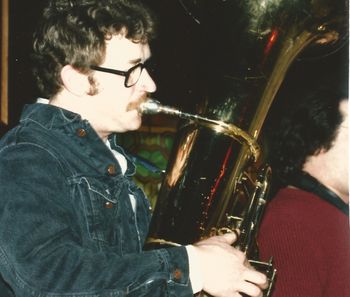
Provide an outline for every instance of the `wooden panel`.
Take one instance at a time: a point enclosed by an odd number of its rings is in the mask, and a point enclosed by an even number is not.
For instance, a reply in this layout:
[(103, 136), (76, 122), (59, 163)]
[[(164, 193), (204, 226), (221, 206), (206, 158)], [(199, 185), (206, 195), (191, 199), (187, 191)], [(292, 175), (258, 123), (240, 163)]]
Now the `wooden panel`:
[(9, 11), (9, 0), (1, 0), (1, 91), (0, 118), (1, 126), (7, 126), (8, 124), (9, 105), (8, 104), (8, 56), (9, 34), (9, 19), (8, 15)]

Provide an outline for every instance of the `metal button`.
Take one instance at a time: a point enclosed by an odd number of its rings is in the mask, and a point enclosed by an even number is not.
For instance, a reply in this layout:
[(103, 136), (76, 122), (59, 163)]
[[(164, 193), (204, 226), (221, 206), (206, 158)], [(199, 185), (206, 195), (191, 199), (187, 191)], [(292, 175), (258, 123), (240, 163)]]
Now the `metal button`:
[(114, 208), (113, 207), (113, 203), (112, 203), (108, 201), (106, 203), (105, 201), (104, 207), (108, 209)]
[(80, 137), (85, 137), (87, 134), (86, 130), (82, 128), (78, 128), (80, 129), (77, 129), (77, 135)]
[(182, 271), (179, 269), (175, 269), (175, 271), (173, 273), (174, 278), (177, 280), (181, 279), (182, 275)]
[(114, 164), (110, 164), (107, 168), (107, 171), (109, 175), (115, 175), (116, 173), (116, 166)]

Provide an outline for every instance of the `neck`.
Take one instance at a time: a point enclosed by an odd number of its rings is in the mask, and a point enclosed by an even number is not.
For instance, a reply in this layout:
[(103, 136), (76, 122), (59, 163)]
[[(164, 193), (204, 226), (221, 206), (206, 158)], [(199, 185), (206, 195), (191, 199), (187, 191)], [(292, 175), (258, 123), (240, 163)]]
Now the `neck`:
[(63, 91), (54, 97), (49, 100), (49, 104), (55, 106), (65, 109), (80, 115), (82, 119), (87, 120), (92, 127), (103, 141), (106, 142), (110, 133), (104, 131), (99, 125), (99, 121), (95, 119), (96, 115), (96, 111), (87, 107), (90, 105), (85, 102), (91, 98), (79, 96), (77, 96), (71, 93), (67, 93), (64, 89)]
[(347, 204), (349, 204), (349, 193), (346, 191), (341, 191), (338, 187), (334, 186), (333, 185), (332, 180), (327, 179), (327, 175), (323, 174), (319, 174), (315, 172), (310, 172), (306, 170), (303, 170), (312, 177), (316, 179), (318, 182), (331, 191), (338, 196), (341, 200)]
[(306, 161), (303, 167), (303, 171), (309, 174), (318, 180), (322, 184), (333, 192), (341, 198), (345, 203), (349, 204), (349, 186), (347, 166), (343, 165), (347, 163), (347, 158), (344, 158), (341, 163), (339, 160), (334, 161), (337, 157), (332, 147), (329, 151), (322, 151), (316, 155), (309, 157)]
[(331, 204), (337, 208), (342, 212), (347, 215), (349, 215), (349, 207), (347, 202), (345, 201), (330, 188), (326, 186), (314, 177), (309, 174), (305, 172), (294, 177), (294, 178), (291, 182), (291, 184), (298, 188), (314, 194)]

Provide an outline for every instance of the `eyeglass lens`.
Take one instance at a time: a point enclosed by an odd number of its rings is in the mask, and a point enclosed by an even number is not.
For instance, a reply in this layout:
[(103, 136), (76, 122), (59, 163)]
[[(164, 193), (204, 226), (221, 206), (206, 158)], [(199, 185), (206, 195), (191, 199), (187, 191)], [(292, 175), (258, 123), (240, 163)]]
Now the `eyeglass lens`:
[(143, 68), (141, 64), (131, 70), (127, 78), (126, 85), (129, 86), (135, 85), (138, 81), (141, 75)]

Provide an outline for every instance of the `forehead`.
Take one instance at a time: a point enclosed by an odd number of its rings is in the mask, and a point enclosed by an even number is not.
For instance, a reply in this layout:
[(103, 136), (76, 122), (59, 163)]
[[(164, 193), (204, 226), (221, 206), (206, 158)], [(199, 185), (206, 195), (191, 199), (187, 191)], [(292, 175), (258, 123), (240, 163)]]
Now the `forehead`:
[(131, 63), (136, 60), (141, 59), (142, 62), (150, 57), (150, 49), (148, 43), (133, 42), (133, 41), (126, 38), (123, 34), (119, 34), (112, 37), (112, 38), (106, 41), (106, 53), (105, 60), (103, 64), (110, 65), (126, 65)]

